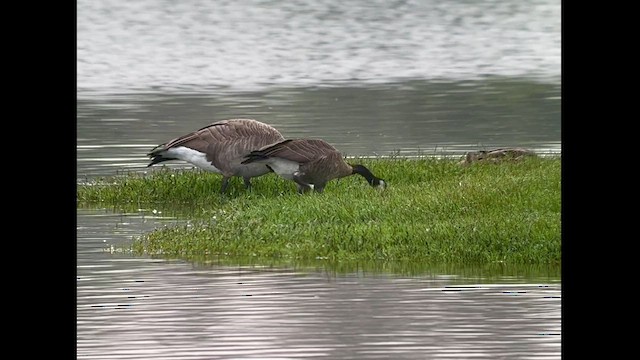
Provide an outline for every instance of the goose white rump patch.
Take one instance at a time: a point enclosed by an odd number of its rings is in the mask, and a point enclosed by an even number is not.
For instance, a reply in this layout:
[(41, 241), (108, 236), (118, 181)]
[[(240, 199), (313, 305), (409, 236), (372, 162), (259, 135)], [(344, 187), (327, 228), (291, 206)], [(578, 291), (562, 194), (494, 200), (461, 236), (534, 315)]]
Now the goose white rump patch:
[(196, 150), (187, 147), (179, 146), (180, 147), (171, 148), (166, 150), (166, 154), (170, 157), (185, 161), (190, 163), (202, 169), (216, 173), (221, 174), (220, 170), (211, 164), (206, 158), (206, 154)]
[(299, 170), (299, 164), (298, 162), (282, 159), (269, 159), (267, 163), (273, 170), (277, 174), (283, 178), (290, 180), (293, 180), (293, 174)]

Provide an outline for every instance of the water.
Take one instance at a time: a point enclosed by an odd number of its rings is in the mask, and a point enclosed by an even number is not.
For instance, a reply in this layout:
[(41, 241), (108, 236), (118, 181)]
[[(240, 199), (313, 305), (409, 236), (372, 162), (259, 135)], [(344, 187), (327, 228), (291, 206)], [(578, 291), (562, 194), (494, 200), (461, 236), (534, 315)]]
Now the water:
[(316, 267), (300, 268), (264, 265), (192, 264), (183, 262), (136, 258), (119, 251), (131, 238), (162, 224), (172, 225), (176, 219), (163, 218), (147, 213), (118, 214), (103, 210), (78, 210), (78, 246), (77, 337), (78, 359), (201, 359), (252, 358), (260, 359), (319, 358), (372, 358), (389, 359), (500, 358), (547, 359), (560, 357), (561, 287), (557, 272), (540, 270), (530, 274), (479, 272), (453, 274), (438, 268), (405, 275), (390, 274), (362, 269), (335, 272), (319, 263)]
[(77, 4), (78, 91), (80, 96), (127, 91), (146, 91), (150, 89), (180, 91), (259, 90), (277, 84), (287, 86), (331, 85), (357, 83), (385, 83), (410, 79), (470, 80), (491, 76), (525, 77), (539, 81), (559, 83), (561, 58), (561, 6), (558, 0), (516, 1), (491, 0), (477, 1), (440, 1), (432, 0), (398, 1), (376, 0), (342, 2), (334, 0), (302, 0), (285, 3), (271, 0), (209, 1), (112, 0), (99, 2), (80, 0)]
[[(252, 117), (274, 125), (287, 137), (322, 137), (347, 154), (368, 156), (425, 153), (462, 155), (465, 151), (501, 146), (523, 146), (541, 153), (561, 151), (560, 2), (556, 1), (301, 1), (206, 1), (114, 0), (97, 2), (78, 0), (77, 180), (148, 170), (146, 153), (157, 144), (217, 120), (234, 117)], [(500, 268), (482, 269), (431, 268), (426, 264), (385, 264), (359, 265), (255, 263), (224, 258), (204, 264), (132, 256), (125, 251), (135, 237), (160, 226), (171, 226), (183, 220), (144, 209), (131, 213), (99, 209), (77, 209), (77, 355), (82, 359), (353, 358), (499, 358), (544, 359), (560, 358), (560, 277), (557, 269)]]

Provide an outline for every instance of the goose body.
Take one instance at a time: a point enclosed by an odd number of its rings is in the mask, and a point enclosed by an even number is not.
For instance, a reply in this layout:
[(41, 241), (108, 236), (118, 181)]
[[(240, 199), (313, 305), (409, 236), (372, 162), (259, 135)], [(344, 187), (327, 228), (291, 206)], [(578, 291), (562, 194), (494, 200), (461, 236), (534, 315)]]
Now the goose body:
[(356, 174), (363, 176), (371, 186), (385, 188), (385, 181), (373, 175), (369, 169), (362, 165), (352, 165), (346, 162), (340, 152), (334, 147), (322, 139), (304, 139), (289, 139), (280, 141), (250, 152), (242, 164), (265, 164), (282, 178), (296, 182), (299, 194), (311, 190), (321, 193), (329, 181)]
[(185, 161), (201, 169), (221, 174), (223, 178), (221, 192), (225, 192), (230, 178), (234, 176), (242, 177), (247, 188), (251, 186), (250, 179), (267, 173), (272, 170), (264, 164), (259, 163), (247, 164), (242, 164), (244, 157), (252, 151), (273, 143), (284, 140), (282, 134), (272, 126), (252, 119), (230, 119), (216, 122), (198, 130), (173, 139), (152, 149), (148, 156), (152, 159), (148, 166), (171, 160), (180, 160)]

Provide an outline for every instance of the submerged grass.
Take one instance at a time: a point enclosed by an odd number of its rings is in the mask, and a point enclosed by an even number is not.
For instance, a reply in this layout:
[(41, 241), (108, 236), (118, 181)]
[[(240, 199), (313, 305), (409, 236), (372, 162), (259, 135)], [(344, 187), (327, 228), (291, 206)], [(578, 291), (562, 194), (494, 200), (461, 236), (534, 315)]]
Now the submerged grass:
[(435, 280), (444, 279), (451, 285), (458, 283), (465, 284), (472, 283), (493, 283), (497, 281), (548, 282), (559, 281), (561, 277), (560, 267), (552, 264), (518, 264), (512, 265), (501, 263), (473, 264), (433, 264), (415, 261), (341, 261), (285, 259), (271, 258), (267, 259), (250, 257), (240, 258), (222, 256), (211, 258), (193, 259), (193, 265), (198, 268), (217, 267), (221, 266), (249, 271), (295, 273), (301, 275), (306, 273), (323, 274), (329, 279), (344, 275), (351, 276), (355, 275), (364, 277), (391, 276), (402, 276), (428, 278)]
[(400, 158), (356, 159), (390, 184), (384, 192), (369, 187), (361, 177), (353, 176), (329, 183), (323, 194), (297, 195), (295, 185), (272, 174), (253, 179), (253, 189), (248, 193), (237, 178), (233, 179), (226, 195), (219, 195), (221, 176), (199, 171), (162, 169), (145, 174), (132, 174), (78, 185), (78, 206), (112, 206), (162, 209), (180, 213), (190, 220), (183, 225), (161, 228), (134, 240), (134, 253), (191, 259), (216, 256), (292, 259), (326, 259), (332, 261), (370, 261), (385, 260), (431, 263), (467, 264), (472, 263), (559, 264), (561, 256), (560, 212), (561, 162), (559, 157), (532, 158), (497, 164), (479, 163), (463, 168), (455, 160), (426, 157)]

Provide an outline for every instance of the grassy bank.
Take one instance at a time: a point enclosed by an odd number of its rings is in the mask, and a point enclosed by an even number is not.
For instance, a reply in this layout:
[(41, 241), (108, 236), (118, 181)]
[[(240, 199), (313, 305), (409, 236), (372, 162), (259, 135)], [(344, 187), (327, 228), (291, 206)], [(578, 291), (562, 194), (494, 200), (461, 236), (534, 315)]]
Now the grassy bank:
[(384, 191), (373, 189), (358, 175), (329, 183), (324, 194), (297, 195), (294, 184), (272, 174), (253, 179), (254, 189), (247, 193), (239, 179), (233, 179), (227, 195), (218, 195), (221, 179), (219, 175), (189, 170), (163, 170), (99, 180), (94, 183), (78, 186), (78, 206), (129, 207), (175, 211), (190, 220), (183, 225), (161, 228), (135, 240), (133, 252), (189, 259), (211, 256), (248, 256), (258, 258), (352, 260), (398, 260), (431, 263), (471, 263), (558, 264), (560, 260), (560, 204), (561, 162), (559, 158), (530, 158), (511, 163), (489, 164), (478, 163), (464, 168), (452, 159), (420, 158), (358, 159), (377, 175), (385, 179), (390, 186)]

